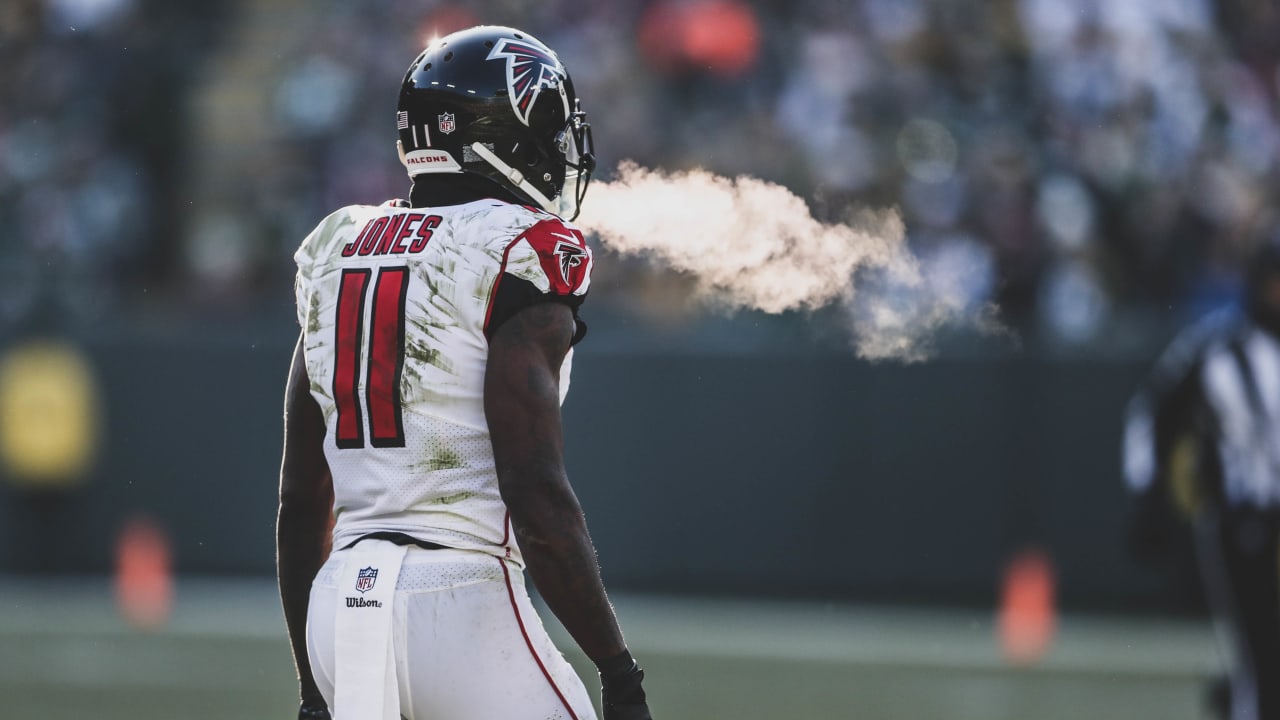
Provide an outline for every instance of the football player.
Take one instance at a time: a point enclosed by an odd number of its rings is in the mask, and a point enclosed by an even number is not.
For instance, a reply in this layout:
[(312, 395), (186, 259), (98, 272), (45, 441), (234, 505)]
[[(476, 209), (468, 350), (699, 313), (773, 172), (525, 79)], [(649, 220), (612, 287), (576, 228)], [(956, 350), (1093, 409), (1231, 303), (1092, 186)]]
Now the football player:
[(342, 208), (322, 221), (297, 250), (296, 303), (301, 329), (286, 390), (285, 431), (277, 538), (280, 589), (299, 678), (302, 718), (502, 720), (595, 717), (586, 688), (543, 630), (524, 585), (525, 569), (553, 613), (599, 670), (605, 720), (648, 720), (643, 673), (629, 652), (602, 583), (593, 545), (564, 467), (560, 407), (568, 386), (573, 347), (586, 333), (578, 313), (591, 281), (592, 252), (573, 224), (594, 167), (591, 133), (568, 73), (553, 51), (527, 32), (483, 25), (437, 39), (412, 63), (402, 83), (396, 117), (400, 156), (413, 182), (408, 201)]
[(1132, 549), (1141, 558), (1153, 558), (1168, 545), (1166, 518), (1174, 511), (1190, 520), (1205, 594), (1218, 629), (1228, 673), (1227, 709), (1217, 710), (1233, 720), (1275, 720), (1280, 718), (1280, 240), (1265, 243), (1249, 262), (1244, 313), (1232, 309), (1214, 314), (1184, 331), (1163, 355), (1146, 384), (1130, 402), (1125, 430), (1125, 477), (1134, 502), (1131, 536)]

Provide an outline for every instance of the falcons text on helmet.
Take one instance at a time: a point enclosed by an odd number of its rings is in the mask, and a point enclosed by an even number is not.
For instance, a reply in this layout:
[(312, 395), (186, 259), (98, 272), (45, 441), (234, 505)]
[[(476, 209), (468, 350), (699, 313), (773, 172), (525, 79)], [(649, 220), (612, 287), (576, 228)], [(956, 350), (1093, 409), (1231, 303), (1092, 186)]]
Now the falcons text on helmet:
[(530, 111), (542, 90), (557, 87), (566, 77), (566, 72), (556, 57), (545, 48), (537, 44), (503, 37), (493, 48), (485, 60), (492, 60), (505, 58), (507, 62), (507, 88), (514, 112), (523, 124), (528, 125)]

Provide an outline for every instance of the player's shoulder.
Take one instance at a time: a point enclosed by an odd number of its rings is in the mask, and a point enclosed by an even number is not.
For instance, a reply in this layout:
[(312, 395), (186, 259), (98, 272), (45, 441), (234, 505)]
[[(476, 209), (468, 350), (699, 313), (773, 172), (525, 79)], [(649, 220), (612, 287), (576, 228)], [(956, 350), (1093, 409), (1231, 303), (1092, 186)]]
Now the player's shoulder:
[(303, 240), (295, 254), (295, 260), (301, 267), (315, 258), (324, 257), (334, 244), (343, 239), (347, 231), (361, 227), (373, 216), (394, 208), (408, 208), (408, 202), (401, 200), (391, 200), (378, 205), (353, 204), (336, 209), (323, 218)]
[(459, 208), (455, 220), (458, 227), (470, 230), (469, 234), (488, 245), (497, 252), (504, 252), (524, 239), (536, 245), (566, 241), (570, 242), (586, 250), (586, 244), (582, 231), (569, 222), (558, 216), (533, 206), (523, 205), (496, 200), (475, 201)]
[(1236, 338), (1247, 331), (1249, 325), (1247, 316), (1240, 308), (1230, 305), (1207, 312), (1183, 329), (1175, 338), (1172, 345), (1181, 352), (1187, 354), (1201, 354), (1216, 346), (1231, 342)]
[(394, 199), (378, 204), (352, 204), (338, 208), (321, 220), (313, 234), (328, 228), (354, 223), (369, 216), (384, 213), (390, 210), (407, 208), (411, 207), (407, 201), (399, 199)]
[(518, 232), (510, 233), (502, 251), (503, 268), (506, 273), (527, 281), (541, 292), (567, 296), (585, 296), (589, 287), (593, 263), (592, 253), (581, 230), (556, 215), (535, 209), (528, 209), (522, 214)]
[(477, 219), (494, 228), (504, 228), (507, 236), (512, 239), (534, 226), (544, 223), (563, 224), (563, 220), (557, 216), (534, 206), (494, 200), (471, 203), (475, 210)]
[(1222, 352), (1239, 334), (1246, 325), (1242, 313), (1235, 307), (1225, 307), (1208, 312), (1187, 325), (1177, 333), (1160, 357), (1153, 372), (1155, 385), (1171, 387), (1201, 366), (1209, 356)]

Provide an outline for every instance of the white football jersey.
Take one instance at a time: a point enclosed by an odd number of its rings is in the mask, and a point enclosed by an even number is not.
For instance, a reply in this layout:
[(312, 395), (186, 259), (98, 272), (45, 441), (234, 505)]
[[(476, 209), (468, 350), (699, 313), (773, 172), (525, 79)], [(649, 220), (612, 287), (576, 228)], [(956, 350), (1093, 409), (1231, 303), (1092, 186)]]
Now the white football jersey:
[[(447, 207), (350, 206), (331, 214), (306, 238), (297, 252), (296, 300), (312, 394), (322, 409), (327, 427), (325, 449), (335, 492), (334, 548), (340, 548), (370, 531), (397, 531), (454, 548), (478, 550), (521, 561), (500, 494), (482, 401), (489, 333), (517, 308), (553, 294), (576, 306), (588, 290), (593, 258), (580, 230), (548, 213), (494, 199)], [(561, 402), (569, 385), (571, 350), (560, 372)]]

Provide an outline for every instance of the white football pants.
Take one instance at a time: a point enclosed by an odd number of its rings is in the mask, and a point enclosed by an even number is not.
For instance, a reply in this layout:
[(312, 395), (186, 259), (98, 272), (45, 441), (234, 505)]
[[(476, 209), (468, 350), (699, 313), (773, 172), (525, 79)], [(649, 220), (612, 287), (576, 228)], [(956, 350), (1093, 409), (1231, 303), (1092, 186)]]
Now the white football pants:
[[(410, 546), (404, 557), (394, 591), (390, 617), (391, 646), (401, 714), (406, 720), (596, 720), (596, 716), (583, 682), (551, 641), (530, 601), (519, 567), (488, 554), (448, 549), (430, 550)], [(339, 604), (348, 608), (362, 596), (356, 589), (336, 587), (349, 551), (335, 551), (318, 574), (311, 591), (306, 641), (314, 677), (331, 710), (335, 706), (335, 619)], [(333, 720), (364, 720), (337, 717)]]

